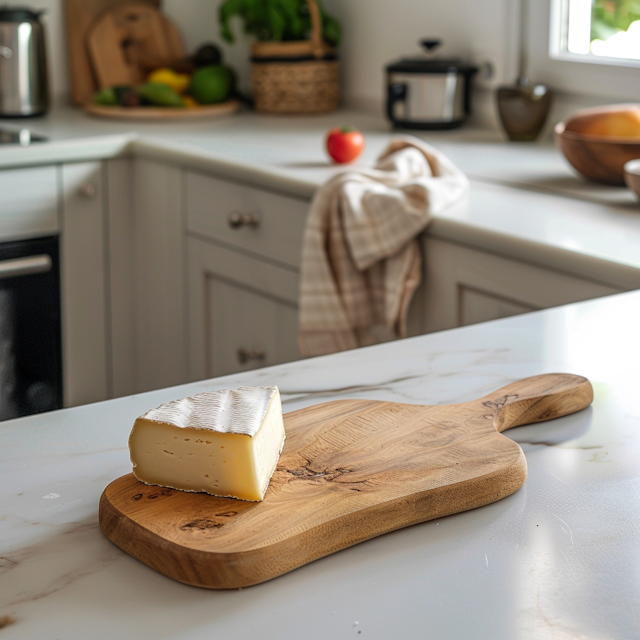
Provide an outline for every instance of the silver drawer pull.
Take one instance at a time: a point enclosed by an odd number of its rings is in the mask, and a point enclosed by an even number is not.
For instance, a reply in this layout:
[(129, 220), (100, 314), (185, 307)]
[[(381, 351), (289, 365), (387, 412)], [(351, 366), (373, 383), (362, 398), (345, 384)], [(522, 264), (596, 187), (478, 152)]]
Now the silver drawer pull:
[(260, 215), (256, 213), (243, 213), (234, 211), (229, 214), (228, 221), (229, 226), (233, 229), (240, 229), (244, 227), (255, 228), (259, 227), (260, 223)]
[(240, 348), (237, 352), (238, 361), (242, 364), (252, 361), (262, 361), (266, 359), (266, 353), (264, 349), (254, 349), (250, 350), (248, 349)]
[(41, 255), (0, 261), (0, 279), (4, 279), (14, 277), (32, 275), (51, 271), (52, 267), (52, 261), (50, 255)]

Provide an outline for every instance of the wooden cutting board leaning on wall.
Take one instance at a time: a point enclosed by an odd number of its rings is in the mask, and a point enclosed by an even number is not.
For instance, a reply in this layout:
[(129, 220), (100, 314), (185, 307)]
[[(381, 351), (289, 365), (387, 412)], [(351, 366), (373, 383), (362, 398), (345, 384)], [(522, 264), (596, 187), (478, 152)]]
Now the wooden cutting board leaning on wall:
[[(72, 100), (75, 105), (84, 105), (98, 88), (91, 65), (87, 45), (87, 37), (89, 29), (105, 11), (115, 7), (130, 4), (132, 0), (65, 0), (66, 25), (70, 70), (72, 86)], [(143, 4), (158, 8), (161, 0), (137, 0), (135, 4)]]
[(185, 58), (185, 53), (180, 35), (175, 25), (155, 8), (142, 4), (130, 4), (107, 10), (91, 26), (87, 35), (87, 41), (91, 62), (99, 88), (127, 85), (135, 85), (143, 82), (151, 70), (171, 65)]

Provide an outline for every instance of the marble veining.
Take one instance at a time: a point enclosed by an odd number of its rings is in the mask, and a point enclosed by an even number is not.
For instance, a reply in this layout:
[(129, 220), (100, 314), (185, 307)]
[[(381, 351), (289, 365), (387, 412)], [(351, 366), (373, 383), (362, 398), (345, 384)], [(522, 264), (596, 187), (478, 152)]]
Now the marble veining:
[[(145, 639), (275, 638), (338, 639), (356, 637), (386, 639), (446, 638), (636, 640), (639, 626), (640, 579), (640, 415), (637, 407), (640, 293), (631, 293), (466, 328), (202, 382), (0, 424), (0, 614), (15, 621), (0, 629), (0, 640), (31, 638), (103, 639), (135, 637)], [(131, 471), (126, 442), (135, 418), (158, 404), (204, 392), (243, 386), (278, 385), (286, 412), (334, 399), (359, 398), (428, 404), (461, 402), (482, 396), (522, 377), (557, 371), (585, 375), (594, 382), (595, 400), (591, 409), (557, 420), (507, 431), (506, 435), (522, 444), (530, 471), (526, 484), (512, 496), (486, 507), (388, 534), (316, 562), (263, 585), (232, 592), (210, 592), (175, 583), (124, 554), (102, 535), (97, 524), (98, 499), (109, 481)]]

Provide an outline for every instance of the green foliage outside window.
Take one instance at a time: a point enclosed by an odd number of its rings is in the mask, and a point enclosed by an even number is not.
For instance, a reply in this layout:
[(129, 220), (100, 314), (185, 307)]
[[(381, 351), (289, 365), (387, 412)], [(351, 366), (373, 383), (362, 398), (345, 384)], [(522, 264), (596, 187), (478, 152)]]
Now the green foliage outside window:
[(626, 31), (632, 22), (640, 19), (640, 0), (594, 0), (591, 27), (591, 41), (596, 39), (605, 40), (619, 31)]
[[(244, 32), (262, 41), (288, 41), (303, 40), (308, 38), (311, 30), (311, 18), (306, 0), (225, 0), (219, 9), (219, 18), (222, 38), (228, 42), (234, 42), (235, 38), (230, 24), (233, 17), (238, 17), (244, 22)], [(331, 46), (336, 46), (340, 43), (341, 35), (341, 30), (339, 22), (323, 10), (320, 2), (316, 0), (322, 14), (323, 39)]]

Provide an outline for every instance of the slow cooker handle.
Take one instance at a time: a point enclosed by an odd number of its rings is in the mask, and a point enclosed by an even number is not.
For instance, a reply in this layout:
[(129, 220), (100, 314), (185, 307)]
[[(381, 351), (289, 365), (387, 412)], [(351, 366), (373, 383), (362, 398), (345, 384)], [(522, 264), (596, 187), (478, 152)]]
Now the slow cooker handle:
[(397, 102), (406, 100), (408, 85), (404, 83), (392, 83), (388, 85), (387, 100), (387, 114), (388, 118), (392, 123), (396, 123), (397, 121), (394, 114), (394, 107)]

